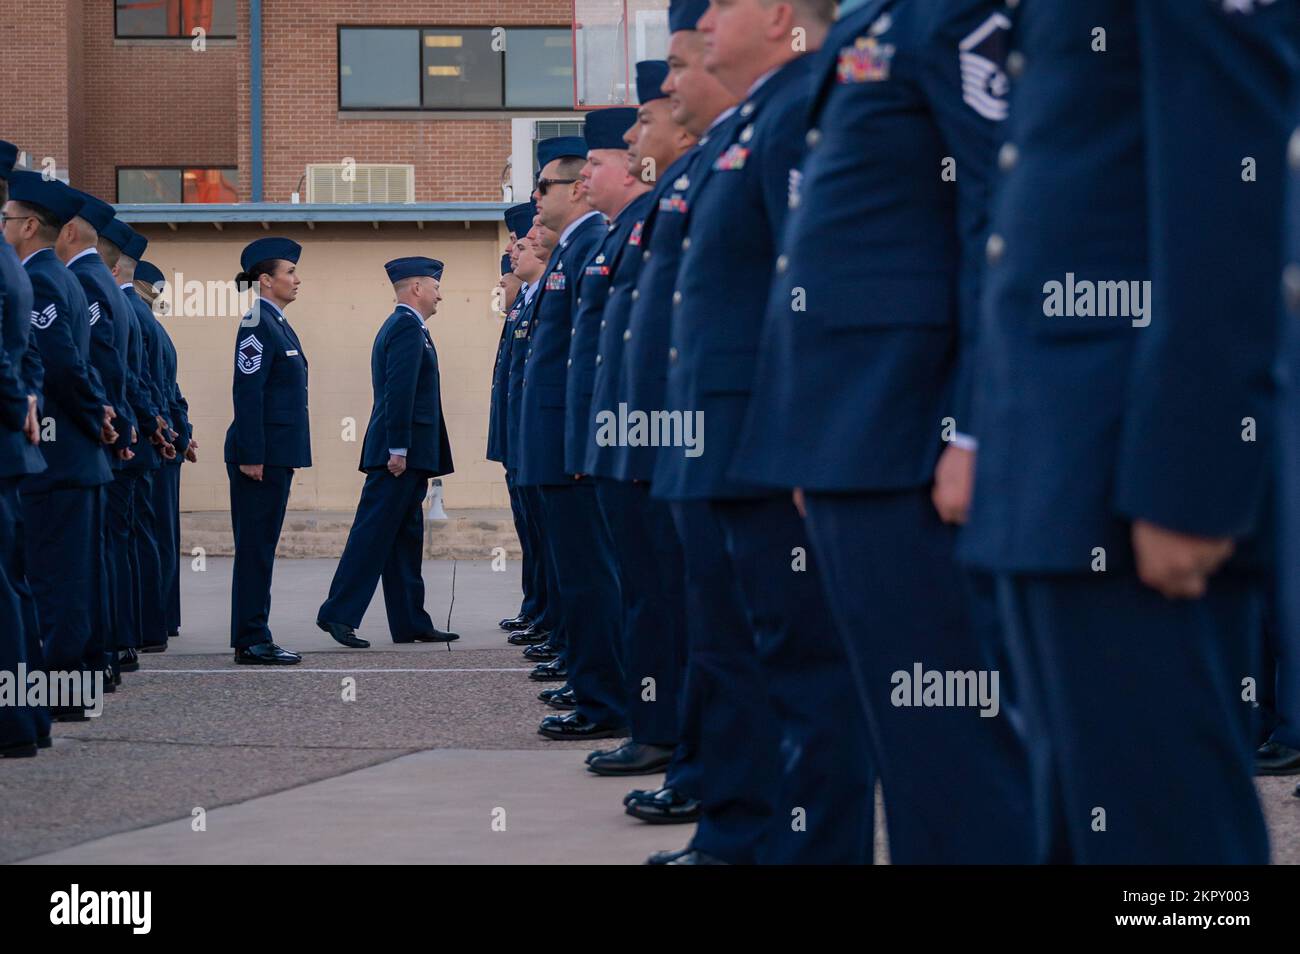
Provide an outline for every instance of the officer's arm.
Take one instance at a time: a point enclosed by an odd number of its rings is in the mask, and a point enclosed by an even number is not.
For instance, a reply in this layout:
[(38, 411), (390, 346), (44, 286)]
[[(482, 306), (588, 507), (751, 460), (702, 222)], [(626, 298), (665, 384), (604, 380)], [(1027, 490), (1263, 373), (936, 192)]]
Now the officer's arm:
[[(1150, 282), (1143, 316), (1134, 315), (1135, 352), (1130, 369), (1116, 477), (1116, 507), (1122, 515), (1193, 536), (1238, 539), (1251, 535), (1259, 520), (1269, 469), (1273, 411), (1269, 383), (1280, 309), (1279, 284), (1288, 106), (1288, 76), (1282, 50), (1294, 13), (1289, 4), (1255, 5), (1253, 13), (1223, 13), (1222, 5), (1155, 0), (1139, 5), (1147, 151)], [(1206, 116), (1215, 118), (1212, 135), (1204, 128)]]
[(403, 320), (391, 328), (385, 351), (385, 408), (386, 448), (411, 448), (414, 407), (419, 372), (424, 350), (424, 338), (414, 320)]
[(144, 345), (144, 377), (149, 388), (152, 403), (158, 415), (168, 419), (175, 426), (170, 407), (170, 399), (159, 331), (156, 325), (147, 322), (143, 316), (138, 319)]
[(132, 313), (128, 316), (128, 354), (127, 377), (128, 399), (136, 419), (135, 424), (140, 438), (146, 438), (158, 429), (155, 419), (157, 412), (144, 366), (144, 350), (141, 330), (137, 316)]
[(237, 464), (245, 466), (265, 464), (264, 402), (266, 386), (275, 349), (273, 338), (265, 332), (263, 323), (251, 326), (240, 326), (236, 341), (233, 393)]
[(45, 369), (45, 393), (52, 396), (67, 410), (75, 425), (98, 443), (103, 420), (104, 395), (97, 385), (93, 370), (81, 357), (73, 336), (67, 305), (55, 297), (53, 288), (44, 275), (33, 275), (33, 293), (32, 339)]
[(117, 350), (114, 334), (113, 316), (108, 304), (95, 297), (93, 289), (83, 283), (90, 312), (90, 362), (98, 373), (108, 404), (113, 406), (119, 418), (113, 424), (119, 435), (118, 446), (125, 446), (124, 442), (130, 439), (129, 429), (118, 425), (126, 423), (125, 415), (127, 411), (126, 378), (126, 369), (123, 357)]
[(916, 82), (945, 144), (945, 156), (952, 158), (952, 176), (941, 176), (942, 169), (932, 170), (944, 186), (955, 190), (961, 266), (956, 291), (958, 298), (958, 346), (953, 389), (947, 412), (956, 422), (955, 446), (973, 449), (975, 429), (972, 412), (981, 290), (990, 203), (995, 181), (996, 151), (1004, 133), (1005, 102), (986, 94), (977, 99), (968, 99), (963, 88), (960, 43), (987, 22), (993, 5), (971, 5), (956, 14), (940, 5), (935, 7), (934, 20), (929, 24), (923, 53), (917, 60)]
[(44, 406), (44, 387), (45, 369), (38, 349), (30, 334), (26, 334), (26, 344), (22, 364), (22, 375), (28, 393), (36, 396), (38, 414), (42, 413)]
[[(9, 430), (21, 430), (26, 420), (28, 403), (27, 398), (27, 388), (22, 378), (20, 366), (11, 360), (6, 349), (0, 345), (0, 424)], [(0, 283), (0, 316), (4, 315), (5, 287)]]

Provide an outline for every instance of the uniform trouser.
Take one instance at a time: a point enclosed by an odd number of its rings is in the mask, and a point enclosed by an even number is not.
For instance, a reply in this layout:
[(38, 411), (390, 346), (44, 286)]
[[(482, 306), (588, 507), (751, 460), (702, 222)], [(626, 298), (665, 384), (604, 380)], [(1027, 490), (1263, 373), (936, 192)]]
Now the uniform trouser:
[(103, 489), (97, 486), (56, 488), (35, 492), (23, 490), (24, 551), (28, 581), (36, 607), (46, 671), (53, 672), (95, 671), (103, 668), (104, 613), (106, 605), (103, 574)]
[(136, 494), (133, 504), (135, 561), (139, 571), (139, 604), (138, 623), (141, 645), (166, 645), (168, 632), (165, 617), (165, 594), (159, 544), (159, 533), (170, 534), (170, 526), (159, 520), (155, 508), (155, 482), (165, 479), (160, 469), (142, 472), (137, 479)]
[(119, 648), (138, 648), (141, 644), (140, 633), (141, 599), (140, 585), (141, 575), (138, 559), (135, 510), (140, 494), (138, 472), (118, 470), (114, 473), (112, 482), (106, 485), (107, 502), (106, 539), (107, 563), (111, 568), (111, 627), (106, 651), (113, 652)]
[(507, 469), (505, 473), (514, 524), (521, 549), (521, 584), (523, 595), (519, 614), (534, 621), (540, 618), (543, 612), (545, 595), (545, 573), (536, 551), (534, 533), (529, 526), (520, 491), (515, 485), (515, 474)]
[[(883, 787), (891, 861), (898, 863), (1028, 863), (1033, 859), (1027, 752), (1009, 717), (1001, 707), (1000, 672), (987, 670), (990, 638), (979, 630), (991, 615), (972, 606), (973, 593), (966, 573), (954, 560), (955, 530), (938, 519), (927, 489), (873, 494), (807, 494), (808, 531), (825, 571), (826, 590), (868, 718), (873, 756)], [(961, 780), (958, 792), (941, 782), (944, 778)]]
[(409, 641), (411, 637), (432, 632), (435, 627), (424, 607), (425, 591), (422, 575), (424, 520), (422, 504), (428, 489), (429, 473), (409, 470), (396, 478), (385, 469), (367, 473), (355, 519), (325, 602), (318, 612), (319, 619), (358, 628), (379, 582), (382, 578), (386, 612), (391, 636), (398, 641)]
[(731, 863), (756, 863), (765, 832), (770, 828), (780, 772), (779, 738), (767, 698), (767, 690), (756, 655), (735, 568), (727, 549), (724, 534), (714, 509), (705, 501), (674, 501), (670, 506), (683, 551), (687, 648), (687, 668), (682, 692), (681, 743), (668, 774), (672, 786), (701, 800), (701, 818), (691, 845), (696, 849)]
[(684, 570), (680, 545), (668, 505), (650, 497), (648, 484), (599, 479), (596, 483), (597, 496), (612, 539), (622, 594), (622, 639), (617, 651), (624, 676), (624, 699), (631, 736), (636, 743), (675, 747), (679, 738), (679, 700), (685, 653)]
[[(872, 861), (875, 777), (870, 764), (865, 720), (845, 653), (826, 603), (820, 565), (811, 553), (804, 525), (788, 494), (758, 499), (713, 502), (746, 605), (752, 652), (766, 684), (769, 709), (779, 740), (780, 780), (773, 801), (772, 826), (756, 860), (765, 863), (863, 864)], [(737, 736), (735, 744), (743, 747), (745, 739)]]
[(242, 474), (236, 464), (227, 463), (227, 472), (230, 483), (231, 513), (235, 552), (232, 582), (231, 646), (238, 650), (273, 641), (268, 622), (270, 608), (272, 575), (276, 548), (281, 531), (292, 484), (293, 468), (267, 466), (263, 467), (263, 480), (257, 481)]
[(588, 479), (567, 484), (540, 487), (540, 494), (546, 517), (547, 540), (551, 550), (567, 643), (566, 658), (569, 685), (573, 688), (579, 715), (602, 725), (622, 726), (626, 724), (621, 673), (613, 647), (620, 636), (620, 592), (608, 529), (600, 511), (593, 482)]
[(551, 633), (548, 641), (553, 649), (563, 658), (567, 658), (567, 643), (556, 566), (548, 532), (547, 517), (539, 486), (517, 487), (517, 491), (534, 544), (534, 551), (543, 577), (546, 596), (540, 618), (535, 621), (537, 630)]
[[(0, 673), (5, 673), (19, 692), (24, 686), (18, 681), (20, 666), (29, 671), (35, 668), (27, 652), (28, 643), (23, 608), (15, 574), (21, 572), (21, 562), (16, 551), (20, 544), (18, 506), (18, 477), (0, 477), (0, 620), (6, 621), (0, 628)], [(42, 730), (38, 730), (41, 709), (24, 705), (0, 704), (0, 749), (34, 743), (39, 735), (48, 735), (48, 722)]]
[[(22, 477), (0, 479), (0, 496), (10, 519), (14, 541), (13, 547), (4, 553), (6, 576), (19, 601), (26, 659), (29, 671), (44, 671), (46, 667), (41, 641), (41, 633), (36, 604), (28, 578), (24, 505), (21, 491)], [(47, 707), (32, 709), (38, 737), (49, 736), (51, 721)]]
[(162, 616), (165, 635), (169, 637), (178, 634), (180, 626), (180, 566), (179, 493), (181, 465), (165, 463), (153, 476), (153, 500), (160, 571), (159, 581), (163, 611)]
[(1206, 596), (1196, 601), (1171, 601), (1141, 583), (1131, 571), (1113, 570), (1092, 575), (1039, 576), (1010, 574), (999, 578), (999, 602), (1013, 657), (1026, 675), (1019, 683), (1031, 729), (1035, 818), (1041, 850), (1055, 861), (1109, 864), (1265, 864), (1268, 860), (1267, 834), (1252, 779), (1252, 705), (1242, 699), (1242, 680), (1255, 672), (1261, 601), (1256, 581), (1224, 573), (1211, 579)]
[[(1267, 593), (1262, 622), (1262, 651), (1259, 667), (1259, 691), (1260, 717), (1256, 738), (1261, 742), (1271, 740), (1300, 751), (1300, 630), (1285, 623), (1275, 595), (1277, 586), (1286, 581), (1274, 580)], [(1293, 612), (1289, 615), (1299, 623), (1300, 616)]]

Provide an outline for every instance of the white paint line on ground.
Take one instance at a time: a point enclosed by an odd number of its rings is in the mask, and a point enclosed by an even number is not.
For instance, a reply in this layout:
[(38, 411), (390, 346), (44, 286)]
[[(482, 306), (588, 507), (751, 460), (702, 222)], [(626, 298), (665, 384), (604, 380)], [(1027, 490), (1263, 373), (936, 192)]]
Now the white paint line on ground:
[(222, 669), (142, 669), (130, 674), (132, 676), (150, 674), (218, 674), (241, 673), (245, 674), (294, 673), (314, 673), (318, 674), (351, 673), (448, 673), (533, 672), (532, 668), (387, 668), (337, 669), (305, 668), (299, 666), (265, 667), (246, 666), (246, 667)]

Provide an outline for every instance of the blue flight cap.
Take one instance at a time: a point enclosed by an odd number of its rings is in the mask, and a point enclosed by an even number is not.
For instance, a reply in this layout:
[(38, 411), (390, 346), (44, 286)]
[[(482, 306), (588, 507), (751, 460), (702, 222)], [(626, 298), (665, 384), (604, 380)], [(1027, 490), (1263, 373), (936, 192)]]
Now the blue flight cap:
[(695, 30), (698, 22), (708, 8), (708, 0), (671, 0), (669, 11), (669, 29), (670, 33), (686, 30)]
[(526, 235), (531, 228), (536, 214), (536, 206), (534, 202), (529, 202), (516, 205), (506, 210), (504, 215), (507, 228), (510, 232), (514, 233), (517, 239)]
[(166, 281), (162, 271), (155, 265), (149, 262), (141, 260), (137, 264), (134, 275), (134, 279), (142, 281), (156, 288)]
[(441, 281), (445, 265), (440, 261), (431, 258), (415, 256), (395, 259), (386, 263), (385, 267), (390, 281), (395, 284), (404, 279), (415, 277), (430, 277)]
[(100, 232), (101, 236), (118, 247), (127, 256), (138, 261), (143, 255), (148, 243), (147, 239), (141, 235), (120, 219), (114, 218)]
[(16, 164), (19, 151), (15, 145), (4, 140), (0, 140), (0, 180), (7, 179)]
[(271, 260), (286, 260), (294, 263), (298, 262), (303, 248), (294, 241), (279, 237), (260, 238), (246, 246), (241, 254), (240, 262), (242, 271), (247, 273), (256, 265)]
[(9, 196), (11, 200), (39, 206), (48, 212), (60, 226), (65, 224), (78, 214), (82, 201), (73, 191), (57, 179), (45, 179), (42, 174), (28, 171), (15, 171), (9, 174)]
[(648, 60), (636, 62), (636, 83), (639, 103), (644, 104), (656, 99), (667, 98), (667, 94), (663, 93), (661, 87), (669, 72), (669, 68), (666, 60)]
[(611, 107), (593, 111), (588, 113), (584, 129), (584, 135), (588, 150), (597, 149), (606, 149), (627, 150), (627, 145), (622, 136), (637, 122), (637, 110), (633, 107)]
[(561, 136), (543, 140), (537, 144), (537, 153), (539, 170), (544, 169), (548, 164), (556, 159), (567, 157), (573, 157), (585, 159), (587, 152), (587, 147), (585, 139), (579, 136)]
[(503, 276), (512, 273), (512, 269), (510, 261), (510, 255), (505, 253), (502, 257), (501, 266), (501, 275)]
[(103, 230), (115, 218), (115, 212), (113, 206), (94, 196), (76, 189), (69, 189), (77, 198), (80, 204), (76, 215), (88, 223), (98, 232)]

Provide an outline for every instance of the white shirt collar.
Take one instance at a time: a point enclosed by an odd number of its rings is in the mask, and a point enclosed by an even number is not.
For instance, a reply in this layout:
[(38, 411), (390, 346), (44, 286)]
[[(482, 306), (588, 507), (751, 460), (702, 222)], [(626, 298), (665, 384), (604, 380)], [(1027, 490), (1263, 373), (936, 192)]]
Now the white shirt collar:
[(23, 258), (20, 264), (24, 266), (36, 256), (46, 251), (53, 253), (53, 248), (48, 246), (36, 250)]
[(525, 285), (524, 288), (524, 302), (526, 306), (529, 302), (530, 303), (540, 284), (540, 278), (539, 280)]
[(97, 251), (93, 246), (85, 249), (75, 255), (65, 263), (69, 267), (79, 259), (92, 255), (98, 255)]
[(594, 210), (570, 223), (561, 234), (559, 241), (559, 247), (565, 246), (569, 238), (576, 229), (583, 223), (594, 216), (601, 216), (600, 212)]
[(125, 290), (133, 289), (135, 285), (131, 282), (126, 283), (120, 283), (119, 286), (120, 289)]

